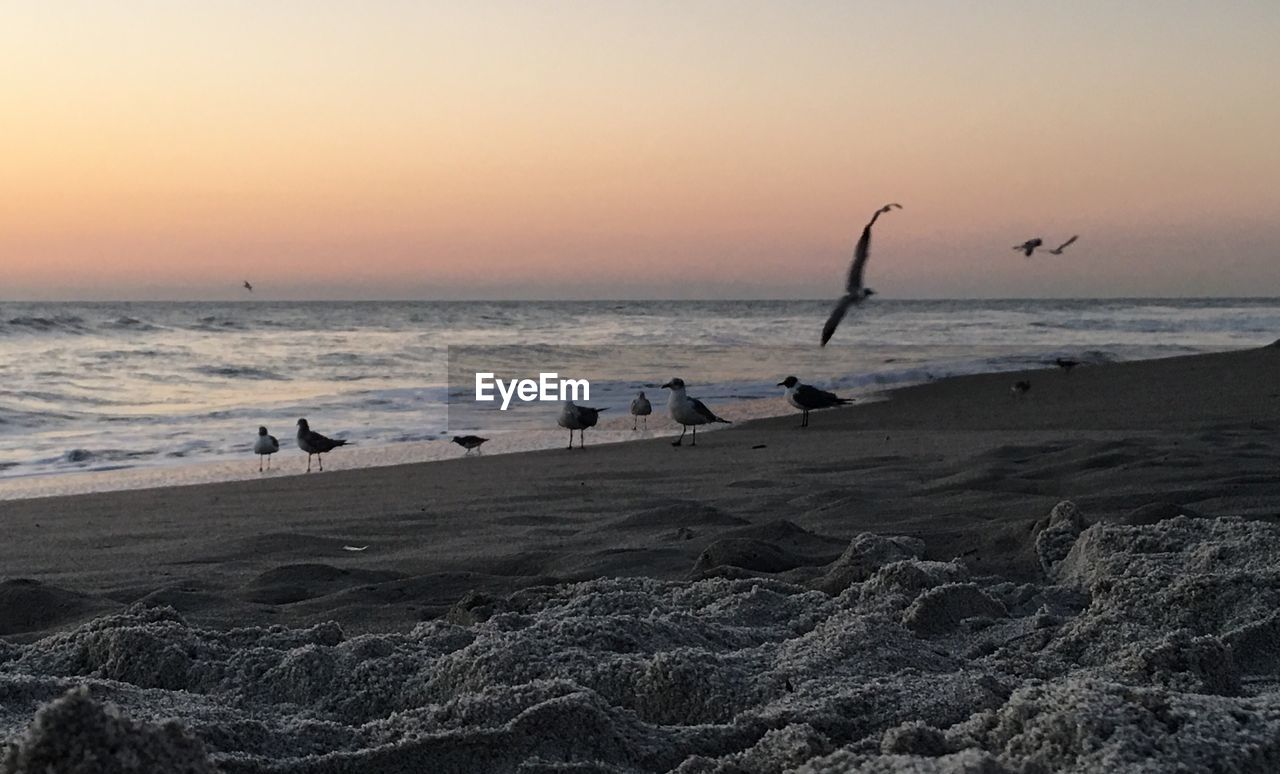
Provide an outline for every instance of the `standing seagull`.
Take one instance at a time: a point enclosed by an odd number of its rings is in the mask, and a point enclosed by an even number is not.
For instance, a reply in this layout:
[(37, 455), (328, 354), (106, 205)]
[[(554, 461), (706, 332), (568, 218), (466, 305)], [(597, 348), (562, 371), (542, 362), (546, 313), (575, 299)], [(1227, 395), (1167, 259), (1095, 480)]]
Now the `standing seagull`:
[(650, 401), (645, 397), (645, 393), (642, 390), (634, 400), (630, 403), (630, 412), (633, 416), (633, 430), (638, 430), (638, 418), (644, 416), (647, 429), (647, 416), (652, 413), (652, 407)]
[(1029, 240), (1020, 245), (1014, 246), (1012, 249), (1016, 251), (1023, 251), (1026, 257), (1031, 257), (1035, 249), (1036, 249), (1043, 245), (1043, 240), (1037, 237)]
[(253, 286), (247, 280), (243, 282), (243, 287), (250, 292), (253, 292)]
[(340, 446), (346, 445), (348, 441), (344, 439), (338, 440), (332, 439), (310, 430), (307, 420), (303, 418), (298, 420), (297, 443), (300, 449), (308, 454), (308, 463), (307, 472), (311, 471), (311, 456), (316, 454), (319, 464), (319, 471), (323, 471), (322, 455)]
[(1072, 237), (1062, 244), (1057, 247), (1058, 248), (1049, 249), (1048, 252), (1054, 255), (1061, 255), (1066, 248), (1072, 244), (1078, 239), (1078, 235), (1073, 235)]
[(811, 386), (800, 383), (795, 376), (789, 376), (777, 385), (786, 387), (786, 399), (793, 406), (803, 412), (801, 428), (807, 427), (811, 410), (827, 408), (852, 403), (851, 399), (841, 398), (830, 392), (824, 391)]
[(707, 406), (698, 399), (687, 396), (684, 381), (679, 378), (674, 378), (661, 387), (671, 390), (668, 402), (668, 411), (673, 420), (682, 425), (682, 432), (680, 437), (671, 444), (679, 447), (689, 426), (694, 427), (692, 445), (696, 445), (696, 426), (711, 423), (731, 423), (714, 414)]
[(890, 203), (876, 211), (870, 221), (864, 228), (856, 247), (853, 261), (851, 265), (846, 285), (846, 293), (838, 302), (823, 327), (820, 345), (825, 346), (831, 337), (850, 306), (857, 304), (874, 294), (874, 290), (864, 286), (864, 270), (869, 254), (869, 247), (872, 227), (880, 215), (894, 208), (902, 209), (900, 204)]
[(572, 449), (573, 430), (579, 430), (580, 448), (584, 448), (584, 441), (583, 432), (586, 428), (593, 427), (597, 424), (599, 413), (608, 409), (578, 406), (571, 400), (566, 400), (557, 421), (560, 427), (570, 429), (570, 440), (568, 449)]
[(270, 455), (279, 451), (279, 444), (277, 439), (273, 436), (269, 435), (266, 426), (260, 426), (258, 429), (258, 436), (254, 445), (254, 451), (260, 458), (260, 472), (263, 472), (263, 457), (266, 457), (268, 469), (270, 466)]
[(476, 450), (477, 454), (481, 454), (480, 447), (484, 443), (489, 439), (473, 435), (466, 435), (464, 436), (454, 436), (451, 441), (461, 446), (466, 449), (464, 456), (470, 455), (472, 450)]
[(1080, 362), (1074, 360), (1061, 358), (1057, 358), (1054, 363), (1065, 372), (1070, 373), (1072, 369), (1080, 364)]

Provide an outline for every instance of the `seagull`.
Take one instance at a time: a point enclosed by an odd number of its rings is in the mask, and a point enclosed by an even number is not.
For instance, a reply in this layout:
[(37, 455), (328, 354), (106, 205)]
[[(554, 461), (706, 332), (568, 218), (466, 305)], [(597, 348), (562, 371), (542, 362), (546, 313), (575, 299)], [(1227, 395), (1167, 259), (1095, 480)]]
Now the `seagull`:
[(266, 457), (268, 469), (270, 465), (270, 455), (279, 451), (279, 444), (277, 439), (273, 436), (269, 435), (266, 426), (260, 426), (258, 429), (258, 436), (254, 445), (254, 451), (260, 458), (260, 472), (263, 472), (263, 457)]
[(1054, 364), (1061, 368), (1064, 372), (1069, 373), (1076, 366), (1080, 365), (1079, 361), (1061, 358), (1057, 358)]
[(243, 287), (250, 292), (253, 292), (253, 287), (250, 282), (249, 283), (246, 279), (243, 284)]
[(323, 471), (322, 459), (321, 455), (349, 442), (344, 439), (332, 439), (310, 430), (307, 420), (303, 418), (298, 420), (297, 443), (300, 449), (308, 454), (308, 463), (307, 472), (311, 471), (311, 456), (316, 454), (319, 464), (319, 470)]
[(809, 411), (813, 410), (848, 404), (852, 399), (841, 398), (830, 392), (824, 391), (808, 385), (803, 384), (794, 376), (789, 376), (777, 385), (786, 387), (786, 399), (793, 406), (803, 412), (802, 423), (799, 427), (807, 427)]
[(1029, 240), (1020, 245), (1014, 246), (1012, 249), (1016, 251), (1023, 251), (1026, 257), (1031, 257), (1035, 249), (1043, 245), (1043, 240), (1037, 237)]
[(486, 442), (488, 439), (472, 435), (454, 436), (452, 441), (467, 450), (463, 456), (470, 455), (472, 450), (476, 450), (478, 454), (482, 452), (479, 451), (481, 445)]
[(1078, 235), (1073, 235), (1072, 237), (1062, 244), (1055, 248), (1047, 250), (1049, 253), (1055, 255), (1061, 255), (1066, 248), (1072, 244), (1078, 239)]
[(563, 406), (557, 421), (560, 426), (570, 430), (570, 438), (569, 449), (573, 448), (572, 444), (573, 430), (579, 430), (580, 444), (579, 448), (583, 448), (584, 441), (583, 434), (585, 428), (594, 427), (597, 423), (599, 413), (608, 409), (605, 408), (595, 408), (575, 405), (572, 400), (566, 400)]
[(687, 396), (684, 381), (679, 378), (673, 378), (661, 387), (671, 390), (668, 402), (668, 410), (673, 420), (682, 425), (682, 432), (680, 437), (671, 444), (679, 447), (689, 426), (694, 427), (692, 445), (696, 445), (696, 426), (711, 423), (731, 423), (715, 415), (702, 401)]
[(855, 249), (854, 259), (851, 265), (846, 285), (846, 293), (838, 302), (823, 327), (820, 345), (825, 346), (831, 337), (850, 306), (857, 304), (876, 293), (863, 285), (863, 276), (866, 262), (869, 256), (869, 246), (872, 227), (880, 215), (889, 211), (893, 208), (902, 209), (900, 204), (890, 203), (876, 211), (864, 229)]
[(1023, 380), (1016, 382), (1011, 388), (1011, 393), (1015, 398), (1026, 394), (1031, 388), (1031, 382)]
[(639, 429), (637, 425), (639, 417), (645, 417), (645, 423), (647, 429), (647, 416), (652, 413), (652, 407), (650, 402), (645, 396), (644, 392), (640, 391), (637, 397), (630, 403), (630, 412), (633, 416), (633, 430)]

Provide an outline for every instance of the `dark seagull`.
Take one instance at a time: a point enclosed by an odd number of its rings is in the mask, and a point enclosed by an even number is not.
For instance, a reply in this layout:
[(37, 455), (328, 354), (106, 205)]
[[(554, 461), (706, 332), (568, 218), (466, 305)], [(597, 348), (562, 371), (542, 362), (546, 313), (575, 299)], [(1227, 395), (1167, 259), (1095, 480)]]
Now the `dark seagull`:
[(1072, 369), (1081, 364), (1080, 362), (1075, 360), (1060, 358), (1054, 360), (1055, 365), (1062, 369), (1065, 373), (1070, 373)]
[(471, 451), (475, 449), (479, 455), (481, 445), (489, 439), (473, 435), (467, 435), (463, 436), (454, 436), (451, 441), (467, 450), (463, 456), (470, 455)]
[(573, 431), (578, 429), (580, 443), (578, 448), (584, 448), (584, 438), (583, 431), (587, 428), (596, 426), (600, 412), (607, 410), (607, 408), (596, 408), (576, 405), (572, 400), (566, 400), (563, 406), (557, 421), (560, 426), (570, 430), (569, 449), (572, 449)]
[(243, 287), (250, 292), (253, 292), (253, 286), (247, 280), (243, 282)]
[(1072, 244), (1078, 239), (1078, 235), (1074, 235), (1069, 239), (1057, 247), (1058, 248), (1049, 249), (1048, 252), (1054, 255), (1061, 255), (1065, 249)]
[(1026, 257), (1031, 257), (1035, 250), (1043, 245), (1043, 240), (1037, 237), (1029, 240), (1020, 245), (1013, 246), (1013, 250), (1023, 252)]
[(671, 444), (680, 447), (688, 427), (693, 426), (693, 439), (690, 445), (696, 445), (696, 426), (713, 423), (730, 423), (713, 412), (701, 401), (686, 394), (685, 384), (681, 378), (674, 378), (661, 387), (671, 391), (668, 402), (668, 411), (673, 420), (682, 425), (682, 432), (679, 438)]
[(297, 421), (297, 443), (300, 449), (308, 454), (308, 463), (307, 472), (311, 472), (311, 456), (316, 455), (319, 465), (319, 470), (323, 471), (322, 455), (348, 443), (346, 439), (332, 439), (311, 430), (306, 419), (302, 418)]
[(809, 411), (849, 404), (853, 400), (839, 397), (833, 393), (800, 383), (795, 376), (789, 376), (777, 385), (786, 387), (786, 399), (794, 407), (803, 411), (801, 428), (808, 427)]
[(854, 258), (848, 276), (845, 295), (839, 300), (823, 327), (820, 345), (824, 346), (831, 338), (850, 306), (856, 305), (876, 292), (864, 285), (864, 270), (869, 254), (869, 248), (872, 228), (879, 216), (895, 208), (902, 209), (900, 204), (890, 203), (876, 211), (865, 227), (855, 248)]

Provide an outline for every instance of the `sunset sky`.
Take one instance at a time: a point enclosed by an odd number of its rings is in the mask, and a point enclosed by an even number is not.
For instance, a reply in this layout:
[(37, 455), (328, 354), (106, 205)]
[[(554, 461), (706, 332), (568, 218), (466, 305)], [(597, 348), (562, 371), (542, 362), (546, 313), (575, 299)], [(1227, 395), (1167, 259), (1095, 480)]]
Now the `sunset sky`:
[[(0, 299), (239, 299), (244, 278), (265, 298), (437, 298), (828, 297), (838, 294), (856, 236), (874, 208), (893, 200), (905, 206), (878, 222), (867, 280), (883, 297), (1280, 295), (1280, 4), (1272, 2), (784, 2), (217, 2), (32, 0), (0, 3)], [(1065, 255), (1025, 259), (1009, 248), (1034, 235), (1052, 241), (1083, 235)]]

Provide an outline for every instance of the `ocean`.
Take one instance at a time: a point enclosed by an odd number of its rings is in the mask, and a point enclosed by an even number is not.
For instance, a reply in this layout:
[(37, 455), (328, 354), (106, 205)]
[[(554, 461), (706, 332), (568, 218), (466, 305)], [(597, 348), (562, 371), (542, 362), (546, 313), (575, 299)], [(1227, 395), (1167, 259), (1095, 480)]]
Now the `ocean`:
[[(522, 404), (504, 413), (474, 404), (471, 371), (491, 364), (499, 376), (547, 368), (592, 381), (590, 404), (609, 408), (600, 427), (587, 432), (587, 444), (676, 432), (665, 419), (663, 381), (680, 375), (694, 394), (735, 420), (790, 412), (776, 383), (792, 372), (803, 381), (867, 400), (885, 389), (952, 375), (1033, 367), (1066, 356), (1091, 364), (1265, 345), (1280, 336), (1280, 299), (890, 300), (876, 298), (851, 313), (826, 349), (816, 343), (831, 301), (401, 302), (73, 303), (0, 303), (0, 499), (259, 476), (251, 445), (260, 424), (282, 440), (272, 476), (303, 472), (305, 457), (292, 442), (296, 419), (307, 416), (314, 430), (353, 441), (326, 458), (327, 469), (438, 459), (463, 453), (447, 439), (463, 431), (492, 436), (487, 453), (564, 446), (566, 433), (555, 426), (556, 405)], [(655, 408), (648, 431), (634, 431), (626, 408), (638, 389), (645, 389)]]

